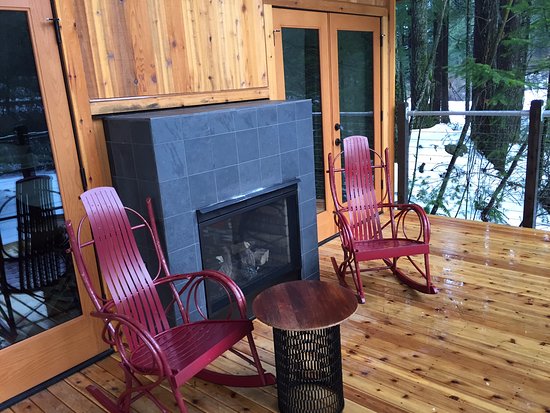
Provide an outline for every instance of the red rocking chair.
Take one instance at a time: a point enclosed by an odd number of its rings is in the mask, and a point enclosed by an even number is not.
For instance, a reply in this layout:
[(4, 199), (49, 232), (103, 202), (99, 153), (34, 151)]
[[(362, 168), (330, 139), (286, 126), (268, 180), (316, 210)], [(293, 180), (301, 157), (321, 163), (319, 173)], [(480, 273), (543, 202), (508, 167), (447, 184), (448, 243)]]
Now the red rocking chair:
[[(438, 291), (432, 284), (429, 265), (429, 254), (430, 226), (428, 218), (424, 210), (416, 204), (394, 204), (389, 171), (389, 150), (385, 150), (384, 158), (369, 148), (368, 138), (361, 136), (350, 136), (343, 140), (344, 150), (335, 157), (329, 154), (329, 175), (331, 191), (335, 206), (334, 218), (338, 228), (344, 254), (344, 261), (338, 265), (335, 258), (331, 256), (332, 264), (341, 285), (348, 286), (345, 280), (346, 273), (350, 271), (356, 287), (359, 302), (364, 303), (365, 299), (361, 277), (361, 272), (389, 268), (405, 284), (423, 293), (433, 294)], [(382, 267), (360, 269), (359, 261), (383, 260), (386, 266)], [(345, 182), (346, 203), (339, 196), (336, 184), (336, 174), (342, 175), (342, 182)], [(399, 257), (406, 257), (412, 265), (412, 273), (417, 272), (416, 276), (397, 267)], [(375, 175), (378, 182), (382, 181), (383, 201), (376, 200)], [(424, 265), (419, 265), (411, 256), (423, 255)], [(344, 167), (337, 167), (337, 161), (341, 161)], [(381, 216), (387, 220), (381, 223)], [(371, 152), (375, 158), (371, 160)]]
[[(174, 275), (170, 274), (159, 241), (151, 201), (147, 199), (149, 222), (134, 210), (124, 207), (114, 189), (108, 186), (89, 190), (80, 196), (87, 214), (80, 222), (76, 232), (69, 220), (67, 226), (71, 248), (79, 272), (96, 310), (92, 315), (104, 320), (103, 339), (120, 353), (121, 366), (125, 373), (125, 389), (116, 401), (95, 386), (88, 386), (88, 391), (110, 412), (128, 412), (133, 401), (142, 396), (150, 398), (162, 412), (169, 411), (154, 395), (153, 389), (164, 380), (168, 382), (180, 412), (187, 412), (179, 387), (194, 376), (222, 385), (248, 387), (271, 385), (275, 383), (275, 377), (263, 370), (252, 336), (253, 324), (247, 317), (245, 297), (239, 288), (230, 278), (219, 272), (211, 271)], [(203, 285), (206, 281), (219, 283), (239, 317), (235, 320), (233, 309), (229, 308), (226, 320), (208, 320), (204, 310), (199, 304)], [(225, 374), (205, 369), (207, 365), (227, 350), (231, 350), (256, 368), (257, 374), (245, 376)], [(82, 256), (82, 249), (94, 245), (102, 277), (113, 299), (104, 299), (93, 287)], [(152, 278), (138, 250), (133, 231), (143, 229), (151, 235), (159, 263), (157, 273)], [(251, 358), (235, 350), (232, 346), (245, 337), (249, 340)], [(171, 301), (164, 308), (157, 290), (160, 285), (170, 289)], [(169, 325), (168, 315), (172, 310), (180, 313), (183, 323), (174, 327)], [(85, 241), (81, 239), (82, 227), (87, 219), (91, 227), (93, 238)], [(199, 321), (190, 321), (191, 312)], [(130, 219), (138, 223), (131, 226)]]

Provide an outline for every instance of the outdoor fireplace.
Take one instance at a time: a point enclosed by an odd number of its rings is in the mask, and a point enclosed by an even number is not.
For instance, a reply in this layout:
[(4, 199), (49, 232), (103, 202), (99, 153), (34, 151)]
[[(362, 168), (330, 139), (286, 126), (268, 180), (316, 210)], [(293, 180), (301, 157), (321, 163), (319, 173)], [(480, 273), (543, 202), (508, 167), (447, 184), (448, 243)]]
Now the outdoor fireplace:
[[(220, 270), (236, 282), (250, 303), (264, 289), (281, 282), (301, 279), (300, 238), (298, 216), (297, 182), (274, 189), (255, 193), (238, 200), (197, 211), (202, 265), (204, 269)], [(206, 284), (206, 301), (209, 317), (226, 314), (223, 310), (226, 305), (226, 295), (216, 284)]]
[[(170, 269), (174, 273), (186, 273), (208, 268), (230, 271), (245, 291), (248, 307), (252, 307), (252, 299), (259, 290), (288, 279), (319, 279), (311, 100), (296, 101), (259, 101), (161, 110), (108, 116), (103, 119), (113, 184), (125, 205), (144, 213), (144, 199), (152, 197), (158, 228)], [(247, 270), (235, 257), (228, 261), (227, 254), (236, 256), (241, 253), (254, 254), (256, 275), (265, 282), (252, 286), (245, 278), (254, 272), (252, 265)], [(256, 205), (256, 198), (279, 191), (285, 192), (284, 201), (275, 201), (271, 207)], [(276, 223), (279, 230), (288, 232), (288, 244), (278, 245), (268, 223)], [(228, 211), (250, 212), (251, 216), (225, 218), (209, 215)], [(266, 216), (268, 208), (285, 210), (280, 217)], [(249, 231), (250, 226), (264, 230), (268, 241)], [(146, 261), (155, 262), (155, 251), (150, 248), (144, 254)], [(290, 258), (288, 263), (278, 265), (283, 249)], [(205, 256), (204, 240), (215, 241)], [(228, 251), (217, 243), (229, 238)], [(206, 290), (199, 303), (207, 308)], [(245, 236), (239, 237), (244, 230), (250, 232)], [(293, 188), (294, 195), (285, 194)], [(226, 232), (219, 229), (225, 225)], [(217, 223), (210, 226), (206, 222)]]

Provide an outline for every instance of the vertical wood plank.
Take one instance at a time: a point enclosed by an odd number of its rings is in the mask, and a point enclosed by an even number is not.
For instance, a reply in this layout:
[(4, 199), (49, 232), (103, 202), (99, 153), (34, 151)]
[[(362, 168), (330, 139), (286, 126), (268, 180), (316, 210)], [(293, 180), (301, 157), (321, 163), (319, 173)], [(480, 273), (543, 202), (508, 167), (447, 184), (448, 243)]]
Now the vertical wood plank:
[(174, 1), (164, 4), (165, 25), (166, 35), (165, 48), (167, 45), (166, 60), (162, 63), (166, 65), (166, 71), (171, 81), (168, 86), (167, 93), (174, 91), (191, 92), (192, 90), (189, 75), (189, 62), (186, 53), (188, 46), (186, 42), (183, 18), (184, 12), (182, 2), (178, 1)]
[[(127, 28), (131, 42), (130, 46), (134, 52), (134, 57), (133, 62), (136, 75), (136, 82), (138, 95), (154, 94), (158, 93), (156, 62), (154, 51), (153, 38), (154, 34), (150, 28), (153, 23), (153, 16), (149, 16), (147, 4), (151, 2), (139, 2), (131, 1), (122, 3), (124, 8), (124, 15), (127, 22)], [(120, 96), (119, 92), (112, 96)], [(108, 28), (113, 26), (104, 26)]]

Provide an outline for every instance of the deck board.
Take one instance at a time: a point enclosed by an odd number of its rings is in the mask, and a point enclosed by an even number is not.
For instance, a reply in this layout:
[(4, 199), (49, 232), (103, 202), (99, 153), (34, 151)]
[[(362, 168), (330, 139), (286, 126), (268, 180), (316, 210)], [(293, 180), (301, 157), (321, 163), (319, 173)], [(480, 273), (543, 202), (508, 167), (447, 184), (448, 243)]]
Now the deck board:
[[(438, 295), (423, 295), (403, 286), (385, 269), (362, 276), (366, 294), (366, 304), (360, 305), (356, 313), (341, 326), (344, 387), (346, 402), (345, 412), (550, 412), (550, 233), (538, 230), (522, 229), (431, 216), (432, 228), (432, 248), (431, 265), (434, 282), (440, 290)], [(7, 412), (49, 412), (54, 404), (63, 412), (103, 411), (85, 391), (85, 386), (93, 382), (115, 395), (122, 389), (122, 373), (114, 355), (11, 407)], [(276, 387), (245, 389), (221, 387), (195, 378), (181, 388), (190, 412), (242, 412), (265, 413), (277, 411)], [(271, 328), (255, 320), (255, 335), (258, 351), (268, 371), (275, 372)], [(341, 256), (338, 239), (320, 247), (321, 279), (335, 281), (330, 256)], [(249, 373), (251, 369), (232, 354), (227, 353), (214, 363), (215, 370)], [(135, 413), (155, 411), (148, 400), (140, 400), (133, 405)], [(173, 407), (170, 391), (164, 387), (156, 390), (157, 395)], [(237, 346), (246, 351), (244, 342)]]

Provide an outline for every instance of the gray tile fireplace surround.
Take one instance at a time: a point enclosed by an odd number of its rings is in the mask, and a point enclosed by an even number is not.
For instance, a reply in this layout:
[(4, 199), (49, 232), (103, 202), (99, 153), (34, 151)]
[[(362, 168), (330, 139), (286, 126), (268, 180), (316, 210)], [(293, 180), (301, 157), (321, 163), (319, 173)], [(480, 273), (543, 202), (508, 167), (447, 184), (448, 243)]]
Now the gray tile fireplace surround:
[(140, 211), (144, 211), (144, 201), (147, 196), (152, 197), (161, 238), (164, 244), (172, 273), (193, 272), (201, 269), (201, 261), (196, 211), (258, 190), (298, 179), (298, 193), (302, 270), (301, 279), (319, 279), (316, 216), (311, 101), (268, 101), (228, 104), (145, 112), (104, 117), (104, 122), (113, 183), (124, 203)]

